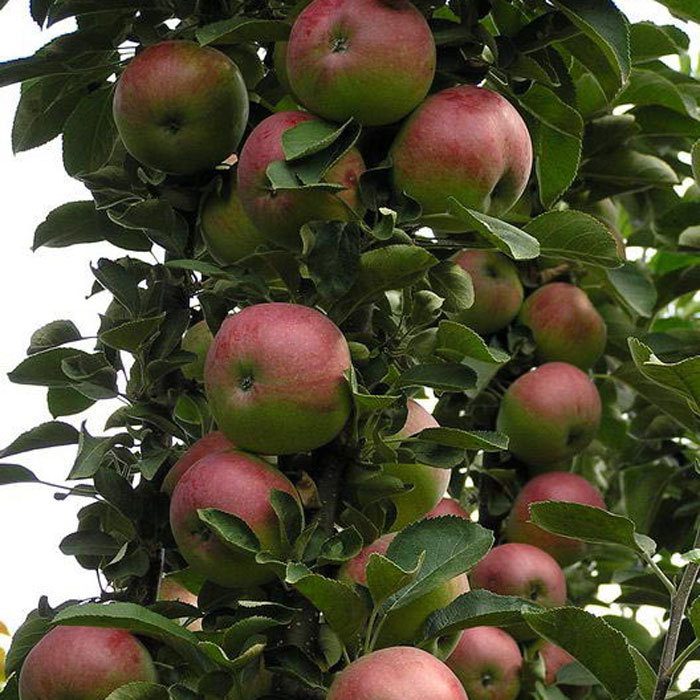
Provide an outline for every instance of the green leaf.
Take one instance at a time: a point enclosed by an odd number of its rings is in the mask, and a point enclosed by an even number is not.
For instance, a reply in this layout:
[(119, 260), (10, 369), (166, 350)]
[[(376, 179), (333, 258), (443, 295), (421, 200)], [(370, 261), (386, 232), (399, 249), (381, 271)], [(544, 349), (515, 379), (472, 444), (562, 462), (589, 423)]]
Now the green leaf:
[(51, 387), (62, 387), (69, 386), (71, 382), (65, 374), (62, 368), (63, 360), (87, 354), (81, 351), (69, 348), (54, 348), (30, 356), (19, 364), (15, 369), (8, 373), (8, 377), (13, 383)]
[(318, 558), (319, 564), (325, 564), (330, 563), (337, 564), (341, 564), (351, 559), (360, 553), (363, 546), (363, 540), (358, 530), (353, 525), (336, 533), (324, 541), (321, 546), (319, 551)]
[(637, 677), (635, 665), (624, 636), (601, 619), (590, 614), (579, 608), (558, 608), (553, 610), (537, 611), (530, 610), (522, 612), (526, 621), (535, 632), (548, 641), (561, 647), (570, 654), (600, 682), (615, 700), (627, 700), (637, 688)]
[(634, 63), (647, 61), (671, 54), (677, 54), (688, 50), (690, 41), (687, 34), (677, 27), (670, 25), (658, 25), (649, 20), (631, 25), (630, 30), (631, 56)]
[(679, 88), (667, 78), (652, 70), (635, 68), (632, 72), (628, 83), (617, 99), (618, 105), (633, 104), (638, 106), (651, 105), (658, 105), (696, 118), (697, 108), (695, 100), (683, 94)]
[(232, 44), (251, 41), (265, 43), (287, 40), (290, 29), (290, 25), (280, 20), (262, 20), (234, 17), (200, 27), (196, 32), (197, 41), (203, 46), (211, 44)]
[(445, 359), (459, 361), (468, 358), (492, 364), (500, 365), (504, 364), (510, 360), (510, 356), (500, 349), (489, 347), (483, 339), (472, 329), (462, 324), (452, 321), (441, 321), (437, 329), (436, 344), (436, 353)]
[(67, 556), (80, 556), (113, 557), (120, 551), (120, 545), (113, 537), (106, 533), (99, 531), (92, 531), (88, 530), (75, 532), (64, 537), (59, 546), (60, 551)]
[(97, 400), (114, 398), (118, 395), (117, 380), (117, 373), (102, 352), (89, 355), (77, 355), (64, 359), (61, 364), (63, 372), (73, 383), (73, 388), (90, 398)]
[(689, 621), (690, 621), (694, 631), (697, 638), (700, 639), (700, 598), (696, 598), (691, 605), (688, 610), (687, 616)]
[(39, 481), (35, 474), (28, 469), (20, 465), (10, 464), (0, 464), (0, 486), (19, 483), (35, 483)]
[(502, 433), (487, 431), (467, 431), (455, 428), (426, 428), (415, 437), (420, 440), (432, 442), (436, 444), (468, 450), (483, 450), (487, 452), (496, 452), (508, 450), (508, 437)]
[(171, 696), (165, 686), (147, 682), (134, 682), (124, 685), (107, 696), (106, 700), (169, 700)]
[(345, 130), (351, 122), (349, 121), (340, 126), (320, 120), (314, 120), (300, 123), (284, 132), (282, 136), (282, 143), (285, 159), (289, 162), (301, 159), (317, 153), (329, 147), (340, 138)]
[(270, 496), (270, 502), (279, 522), (281, 541), (291, 547), (301, 534), (304, 528), (304, 513), (299, 501), (292, 495), (284, 491), (273, 489)]
[(636, 263), (628, 261), (621, 267), (614, 269), (606, 269), (605, 274), (610, 291), (617, 300), (636, 314), (647, 318), (652, 315), (657, 301), (657, 291), (652, 281), (646, 272), (641, 269)]
[(8, 675), (19, 671), (24, 660), (31, 650), (50, 629), (50, 620), (39, 616), (36, 611), (30, 614), (22, 625), (18, 628), (13, 636), (12, 643), (6, 658), (6, 671)]
[(405, 569), (381, 554), (375, 552), (370, 555), (366, 568), (366, 577), (367, 585), (376, 608), (384, 603), (387, 599), (414, 581), (423, 564), (424, 556), (420, 556), (415, 565), (410, 569)]
[(88, 397), (73, 388), (67, 387), (51, 387), (48, 389), (47, 400), (48, 408), (50, 413), (53, 418), (74, 415), (82, 412), (94, 404), (95, 400)]
[[(633, 646), (629, 646), (629, 651), (633, 659), (635, 665), (638, 681), (638, 692), (643, 700), (652, 700), (654, 688), (655, 688), (657, 675), (655, 671), (642, 653)], [(620, 620), (625, 618), (616, 618)]]
[(700, 140), (698, 140), (693, 146), (691, 151), (693, 176), (695, 178), (696, 182), (700, 184)]
[(165, 317), (165, 312), (157, 316), (141, 319), (123, 324), (100, 333), (99, 338), (101, 342), (108, 346), (118, 350), (124, 350), (133, 354), (137, 352), (153, 335), (159, 328)]
[(22, 434), (7, 447), (0, 451), (0, 459), (34, 450), (63, 445), (77, 444), (79, 432), (72, 426), (62, 422), (48, 422), (40, 425)]
[(423, 386), (441, 390), (458, 392), (473, 387), (476, 381), (476, 373), (470, 368), (464, 365), (456, 363), (441, 363), (439, 364), (427, 364), (417, 365), (403, 372), (395, 383), (397, 387)]
[(668, 8), (673, 15), (681, 19), (700, 23), (700, 8), (694, 0), (657, 0), (663, 5)]
[(590, 180), (595, 181), (607, 186), (613, 185), (621, 191), (631, 191), (635, 189), (654, 186), (660, 187), (678, 184), (678, 178), (674, 170), (664, 161), (658, 157), (624, 148), (619, 149), (597, 156), (587, 161), (582, 165), (580, 173)]
[(34, 354), (38, 352), (82, 339), (80, 332), (72, 321), (66, 320), (59, 320), (46, 324), (32, 334), (27, 354)]
[(80, 432), (78, 454), (67, 479), (81, 479), (93, 477), (114, 447), (118, 445), (129, 445), (132, 441), (127, 434), (121, 434), (104, 437), (91, 436), (83, 424)]
[(73, 202), (62, 205), (50, 212), (45, 221), (36, 228), (32, 249), (36, 250), (41, 247), (62, 248), (77, 244), (98, 242), (116, 237), (121, 233), (120, 228), (111, 222), (105, 214), (96, 210), (94, 201), (85, 201)]
[(102, 287), (112, 293), (117, 301), (127, 310), (133, 314), (137, 314), (140, 307), (140, 298), (137, 281), (122, 264), (103, 258), (98, 261), (97, 267), (92, 267), (92, 272)]
[(445, 299), (445, 309), (449, 311), (457, 311), (471, 307), (474, 302), (474, 290), (471, 276), (458, 264), (450, 260), (445, 260), (431, 268), (428, 273), (431, 286), (434, 292)]
[(215, 509), (202, 509), (198, 511), (199, 519), (227, 546), (237, 551), (247, 555), (253, 556), (260, 551), (260, 542), (255, 534), (243, 520), (231, 514)]
[(189, 233), (188, 225), (183, 216), (174, 209), (172, 205), (162, 199), (150, 199), (132, 204), (118, 213), (109, 212), (110, 217), (113, 222), (127, 229), (142, 231), (156, 243), (175, 255), (183, 256)]

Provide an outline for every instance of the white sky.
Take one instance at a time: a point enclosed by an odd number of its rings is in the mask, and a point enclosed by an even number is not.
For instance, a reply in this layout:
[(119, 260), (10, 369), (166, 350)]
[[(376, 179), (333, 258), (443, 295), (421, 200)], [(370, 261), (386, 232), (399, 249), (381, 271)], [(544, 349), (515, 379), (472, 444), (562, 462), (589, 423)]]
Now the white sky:
[[(83, 186), (64, 175), (59, 142), (13, 157), (10, 136), (13, 116), (19, 93), (17, 86), (0, 89), (0, 167), (4, 237), (2, 244), (3, 273), (0, 277), (0, 299), (5, 300), (3, 311), (3, 340), (0, 355), (0, 447), (9, 444), (19, 433), (51, 418), (46, 408), (45, 389), (12, 385), (4, 375), (23, 359), (31, 333), (44, 323), (63, 318), (73, 319), (84, 334), (94, 334), (98, 312), (104, 308), (104, 298), (85, 301), (92, 280), (89, 265), (102, 256), (120, 254), (110, 245), (88, 245), (59, 250), (41, 249), (33, 254), (30, 249), (35, 228), (53, 208), (65, 202), (87, 198)], [(62, 538), (76, 528), (75, 512), (86, 502), (79, 499), (56, 502), (49, 488), (33, 485), (0, 486), (0, 618), (13, 631), (43, 593), (55, 604), (72, 597), (85, 597), (96, 592), (95, 574), (81, 570), (72, 558), (62, 556), (57, 547)], [(51, 38), (68, 30), (65, 23), (41, 33), (29, 17), (27, 0), (11, 0), (0, 13), (0, 61), (30, 54)], [(62, 482), (76, 450), (71, 447), (21, 455), (3, 461), (25, 464), (46, 481)], [(618, 4), (632, 21), (648, 20), (685, 25), (674, 20), (663, 7), (650, 0), (618, 0)], [(94, 409), (88, 426), (93, 434), (100, 433), (107, 411)], [(700, 44), (698, 27), (683, 27), (693, 34), (696, 53)]]

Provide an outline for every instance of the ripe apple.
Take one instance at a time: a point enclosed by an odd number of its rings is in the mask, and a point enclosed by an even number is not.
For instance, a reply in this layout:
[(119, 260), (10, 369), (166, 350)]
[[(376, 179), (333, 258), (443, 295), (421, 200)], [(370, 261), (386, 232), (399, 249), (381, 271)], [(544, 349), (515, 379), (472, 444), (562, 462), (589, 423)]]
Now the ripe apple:
[(467, 700), (467, 695), (458, 679), (446, 665), (427, 652), (416, 648), (399, 646), (373, 652), (358, 659), (337, 675), (329, 690), (327, 700)]
[(469, 326), (481, 334), (490, 334), (500, 331), (513, 321), (522, 305), (524, 293), (517, 268), (507, 257), (499, 253), (481, 250), (462, 250), (454, 257), (454, 261), (471, 276), (474, 289), (474, 302), (471, 308), (460, 310), (457, 320)]
[(426, 96), (434, 78), (436, 63), (436, 49), (433, 35), (424, 16), (407, 0), (314, 0), (298, 16), (292, 28), (287, 48), (287, 74), (293, 92), (307, 109), (331, 121), (343, 122), (353, 117), (363, 125), (381, 125), (396, 122), (413, 110)]
[(150, 655), (144, 646), (130, 633), (117, 629), (70, 626), (60, 626), (51, 630), (37, 643), (26, 658), (21, 670), (19, 684), (19, 693), (22, 700), (103, 700), (115, 690), (125, 684), (139, 681), (157, 683), (156, 671)]
[[(171, 576), (166, 576), (161, 581), (158, 593), (158, 600), (165, 601), (178, 602), (198, 608), (198, 596), (191, 592)], [(196, 619), (186, 627), (192, 631), (202, 631), (202, 623), (201, 619)]]
[(519, 596), (535, 602), (545, 607), (557, 607), (565, 604), (567, 594), (565, 576), (559, 564), (546, 552), (530, 544), (508, 543), (493, 548), (470, 572), (470, 583), (474, 589), (486, 589), (501, 595)]
[(429, 97), (406, 121), (391, 148), (394, 185), (397, 192), (404, 192), (421, 204), (424, 215), (430, 215), (429, 224), (437, 230), (464, 231), (467, 225), (444, 213), (448, 211), (448, 198), (453, 197), (465, 207), (496, 216), (502, 215), (512, 207), (525, 190), (532, 166), (532, 145), (528, 129), (516, 109), (501, 95), (488, 89), (469, 85), (462, 85), (444, 90)]
[(607, 328), (605, 322), (584, 291), (573, 285), (562, 282), (553, 282), (540, 287), (525, 300), (519, 315), (520, 322), (531, 330), (537, 349), (537, 355), (543, 362), (562, 361), (585, 370), (593, 366), (603, 354), (607, 338)]
[(564, 472), (551, 472), (537, 476), (526, 483), (515, 499), (506, 527), (506, 535), (509, 541), (527, 543), (536, 546), (547, 552), (563, 565), (568, 565), (581, 557), (586, 549), (586, 544), (580, 541), (552, 534), (529, 522), (530, 518), (530, 505), (535, 502), (556, 501), (583, 504), (603, 509), (607, 506), (600, 491), (583, 477), (575, 474)]
[(278, 556), (284, 555), (280, 532), (280, 523), (270, 501), (273, 490), (284, 491), (298, 500), (298, 496), (291, 482), (277, 469), (265, 461), (252, 455), (234, 450), (211, 455), (200, 460), (183, 475), (172, 494), (170, 509), (170, 524), (181, 554), (195, 572), (222, 586), (233, 588), (244, 588), (268, 582), (274, 578), (274, 574), (267, 568), (258, 564), (247, 554), (227, 546), (198, 518), (198, 510), (211, 508), (229, 513), (244, 521), (257, 537), (262, 549)]
[(545, 684), (549, 686), (555, 684), (557, 679), (557, 675), (561, 668), (575, 662), (574, 657), (560, 647), (549, 642), (543, 642), (538, 651), (544, 664), (545, 670)]
[(185, 333), (181, 344), (182, 350), (192, 353), (196, 355), (196, 359), (182, 367), (182, 372), (185, 377), (192, 380), (203, 381), (204, 367), (207, 354), (213, 340), (213, 335), (206, 321), (202, 320), (190, 327)]
[(260, 123), (247, 138), (240, 155), (238, 170), (238, 187), (242, 204), (254, 226), (271, 241), (289, 248), (298, 249), (301, 243), (299, 231), (302, 225), (315, 220), (338, 220), (345, 221), (354, 219), (362, 210), (358, 193), (358, 180), (365, 167), (361, 154), (356, 148), (352, 148), (328, 169), (324, 177), (325, 182), (340, 184), (345, 188), (338, 193), (299, 189), (283, 190), (273, 190), (267, 174), (268, 165), (285, 159), (282, 142), (283, 133), (303, 122), (314, 121), (315, 117), (307, 112), (288, 111), (275, 113)]
[(462, 507), (459, 502), (452, 498), (445, 497), (438, 503), (436, 507), (429, 512), (425, 517), (426, 519), (450, 515), (460, 517), (466, 520), (471, 520), (471, 516), (469, 512)]
[[(427, 617), (436, 610), (446, 606), (461, 594), (469, 591), (469, 583), (466, 575), (460, 575), (433, 590), (398, 610), (389, 613), (383, 622), (377, 641), (377, 647), (386, 647), (399, 644), (411, 644), (416, 640)], [(366, 547), (355, 557), (342, 566), (339, 573), (339, 579), (361, 586), (367, 586), (366, 568), (372, 553), (384, 555), (397, 533), (388, 533)]]
[(597, 434), (601, 418), (601, 399), (595, 386), (586, 373), (572, 365), (561, 362), (551, 362), (543, 365), (523, 375), (512, 383), (501, 400), (497, 421), (497, 429), (509, 436), (509, 449), (518, 459), (535, 468), (550, 469), (564, 464), (587, 447)]
[(229, 156), (238, 146), (247, 123), (249, 106), (246, 87), (240, 71), (233, 61), (217, 50), (188, 41), (165, 41), (144, 49), (129, 63), (117, 83), (113, 106), (114, 119), (126, 149), (139, 161), (148, 166), (168, 173), (186, 175), (212, 168)]
[(181, 478), (193, 465), (201, 459), (209, 455), (229, 451), (235, 449), (234, 444), (219, 431), (215, 431), (205, 435), (194, 443), (179, 459), (166, 475), (162, 485), (162, 490), (170, 495)]
[(455, 649), (445, 663), (451, 668), (462, 684), (470, 700), (515, 700), (520, 690), (520, 677), (523, 661), (519, 646), (512, 637), (497, 627), (481, 626), (463, 630)]
[(211, 410), (222, 432), (240, 448), (263, 454), (287, 454), (309, 451), (330, 442), (342, 429), (350, 416), (352, 401), (346, 374), (351, 368), (350, 352), (343, 333), (322, 313), (306, 306), (284, 303), (266, 303), (248, 307), (226, 319), (217, 334), (209, 352), (205, 368), (205, 386)]

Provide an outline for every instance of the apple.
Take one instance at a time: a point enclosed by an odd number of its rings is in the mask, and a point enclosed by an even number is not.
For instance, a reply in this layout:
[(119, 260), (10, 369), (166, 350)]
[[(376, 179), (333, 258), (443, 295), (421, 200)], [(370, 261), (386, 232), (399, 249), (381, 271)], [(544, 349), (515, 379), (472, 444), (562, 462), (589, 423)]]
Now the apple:
[(486, 589), (498, 594), (522, 597), (546, 607), (557, 607), (565, 604), (567, 595), (565, 576), (557, 561), (546, 552), (530, 544), (516, 543), (507, 543), (495, 547), (477, 563), (470, 573), (470, 582), (473, 589)]
[(185, 333), (181, 344), (182, 350), (192, 353), (196, 355), (196, 359), (187, 364), (182, 367), (182, 372), (185, 377), (192, 380), (202, 381), (207, 353), (213, 341), (213, 335), (206, 321), (202, 320), (190, 327)]
[(454, 261), (471, 276), (474, 289), (474, 303), (470, 308), (461, 310), (456, 319), (481, 334), (490, 334), (500, 331), (511, 323), (517, 315), (523, 302), (524, 291), (517, 269), (511, 260), (499, 253), (482, 250), (462, 250), (454, 257)]
[(445, 663), (451, 668), (462, 684), (470, 700), (515, 700), (520, 690), (520, 677), (523, 661), (519, 646), (512, 637), (497, 627), (481, 626), (467, 629), (462, 632), (456, 647)]
[(113, 105), (114, 120), (124, 145), (131, 155), (145, 165), (171, 174), (186, 175), (213, 168), (238, 148), (247, 123), (249, 107), (247, 91), (241, 72), (233, 61), (216, 49), (200, 46), (192, 41), (166, 41), (145, 48), (129, 63), (117, 82)]
[(302, 245), (299, 231), (302, 225), (315, 220), (352, 220), (362, 213), (358, 190), (359, 177), (366, 168), (360, 152), (353, 147), (330, 167), (323, 178), (325, 182), (343, 185), (343, 190), (332, 192), (299, 189), (273, 190), (267, 174), (268, 165), (285, 159), (281, 137), (285, 132), (301, 123), (316, 120), (312, 114), (300, 111), (287, 111), (276, 113), (262, 121), (248, 137), (241, 151), (237, 173), (239, 195), (244, 208), (254, 226), (271, 241), (288, 248), (297, 249)]
[(399, 646), (375, 651), (356, 660), (336, 676), (329, 690), (327, 700), (467, 700), (467, 695), (458, 679), (446, 665), (427, 652), (419, 649), (403, 646)]
[(162, 490), (171, 495), (175, 487), (183, 475), (197, 462), (201, 459), (212, 454), (229, 451), (234, 449), (234, 445), (224, 434), (219, 431), (215, 431), (205, 435), (194, 443), (179, 459), (166, 475), (162, 485)]
[[(172, 576), (165, 576), (161, 581), (158, 593), (158, 599), (163, 601), (178, 602), (198, 608), (198, 596), (191, 592), (181, 584)], [(196, 619), (186, 626), (192, 631), (202, 631), (202, 623), (201, 619)]]
[(277, 41), (273, 51), (273, 65), (276, 76), (282, 88), (290, 95), (292, 94), (292, 89), (289, 80), (287, 69), (287, 55), (288, 41)]
[(460, 517), (466, 520), (471, 520), (471, 514), (461, 506), (459, 502), (452, 498), (444, 497), (425, 517), (426, 519), (450, 515)]
[(601, 399), (595, 386), (586, 373), (570, 364), (561, 362), (550, 362), (542, 365), (518, 378), (508, 389), (501, 400), (497, 420), (497, 429), (509, 436), (509, 451), (526, 464), (539, 469), (551, 469), (564, 464), (587, 447), (597, 434), (601, 418)]
[(436, 49), (433, 35), (424, 16), (408, 0), (314, 0), (298, 16), (292, 27), (286, 51), (287, 76), (293, 92), (307, 109), (331, 121), (344, 122), (352, 117), (364, 125), (384, 125), (400, 120), (420, 104), (427, 94), (434, 78), (436, 65)]
[(606, 504), (600, 491), (583, 477), (576, 474), (564, 472), (550, 472), (535, 477), (526, 483), (516, 498), (506, 525), (506, 536), (509, 541), (527, 543), (536, 546), (547, 552), (563, 565), (568, 565), (581, 557), (586, 549), (586, 544), (577, 540), (552, 534), (529, 522), (530, 518), (530, 505), (535, 502), (554, 501), (576, 503), (606, 509)]
[(274, 455), (306, 452), (330, 442), (343, 428), (351, 413), (352, 399), (346, 375), (351, 369), (350, 350), (342, 333), (323, 313), (305, 306), (286, 303), (265, 303), (248, 307), (226, 319), (214, 339), (205, 365), (205, 387), (211, 410), (221, 431), (240, 448), (263, 454)]
[(545, 642), (539, 647), (538, 652), (542, 659), (545, 669), (545, 685), (555, 685), (557, 679), (557, 675), (561, 668), (575, 662), (574, 657), (560, 647), (549, 642)]
[(19, 681), (19, 697), (25, 700), (103, 700), (115, 690), (125, 684), (139, 681), (156, 683), (157, 677), (152, 658), (144, 646), (130, 633), (117, 629), (76, 626), (62, 626), (53, 628), (34, 646), (23, 663)]
[(574, 285), (562, 282), (553, 282), (540, 287), (525, 300), (519, 315), (519, 321), (530, 329), (535, 342), (539, 359), (545, 362), (559, 361), (568, 363), (584, 370), (593, 366), (603, 354), (607, 339), (607, 328), (605, 322), (584, 291)]
[(273, 490), (286, 492), (298, 500), (298, 496), (291, 482), (278, 470), (267, 462), (255, 456), (234, 450), (211, 455), (200, 460), (183, 475), (173, 492), (170, 505), (170, 522), (175, 540), (181, 553), (193, 571), (222, 586), (232, 588), (244, 588), (268, 582), (274, 578), (274, 573), (267, 567), (257, 564), (252, 556), (224, 544), (199, 518), (198, 511), (202, 509), (216, 509), (233, 515), (245, 522), (258, 539), (262, 549), (276, 556), (285, 555), (280, 533), (280, 523), (270, 500)]
[(448, 199), (452, 197), (465, 207), (496, 216), (502, 215), (512, 207), (525, 190), (532, 166), (532, 143), (525, 123), (515, 108), (501, 94), (469, 84), (445, 89), (429, 97), (406, 121), (391, 147), (390, 156), (393, 163), (393, 180), (396, 191), (406, 193), (420, 204), (424, 215), (429, 215), (429, 225), (438, 230), (453, 231), (466, 231), (469, 225), (445, 214), (448, 210)]
[[(469, 591), (469, 583), (466, 575), (460, 575), (441, 585), (398, 610), (388, 613), (382, 625), (377, 641), (377, 647), (386, 647), (399, 644), (411, 644), (416, 640), (427, 617), (436, 610), (446, 606), (461, 594)], [(367, 586), (366, 570), (371, 554), (375, 553), (385, 555), (397, 533), (388, 533), (366, 547), (357, 555), (341, 567), (339, 574), (341, 580), (357, 585)]]

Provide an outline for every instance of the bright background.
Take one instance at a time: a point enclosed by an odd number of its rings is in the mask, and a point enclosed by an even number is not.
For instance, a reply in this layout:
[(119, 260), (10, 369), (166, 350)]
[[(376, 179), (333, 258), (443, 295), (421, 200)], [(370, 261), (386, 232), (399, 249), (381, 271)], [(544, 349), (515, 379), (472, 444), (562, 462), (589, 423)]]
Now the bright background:
[[(41, 249), (33, 254), (30, 249), (35, 228), (52, 209), (64, 202), (89, 198), (83, 186), (63, 173), (60, 141), (14, 157), (9, 137), (20, 88), (13, 86), (0, 90), (0, 166), (4, 228), (2, 250), (3, 272), (0, 276), (0, 298), (5, 300), (3, 311), (3, 340), (0, 346), (0, 446), (8, 445), (21, 432), (50, 419), (43, 388), (12, 385), (5, 375), (23, 359), (32, 332), (45, 323), (59, 319), (72, 319), (85, 336), (94, 333), (104, 299), (85, 300), (92, 280), (89, 265), (103, 256), (114, 256), (118, 250), (107, 244), (92, 244), (59, 250)], [(13, 632), (42, 595), (47, 595), (51, 603), (94, 595), (98, 590), (94, 573), (80, 569), (72, 558), (66, 557), (57, 549), (62, 538), (75, 529), (77, 510), (87, 502), (77, 498), (56, 502), (51, 488), (34, 485), (11, 485), (0, 489), (0, 618)], [(27, 0), (11, 0), (0, 13), (0, 61), (31, 54), (50, 39), (72, 29), (68, 21), (41, 33), (29, 16)], [(32, 469), (43, 480), (61, 484), (75, 455), (74, 446), (8, 458)], [(679, 22), (653, 0), (618, 0), (618, 5), (632, 21), (651, 20), (657, 23), (673, 23), (685, 29), (693, 39), (692, 55), (696, 57), (700, 48), (700, 27)], [(104, 401), (88, 412), (90, 433), (99, 434), (109, 410)], [(655, 614), (644, 616), (651, 630), (657, 632)]]

